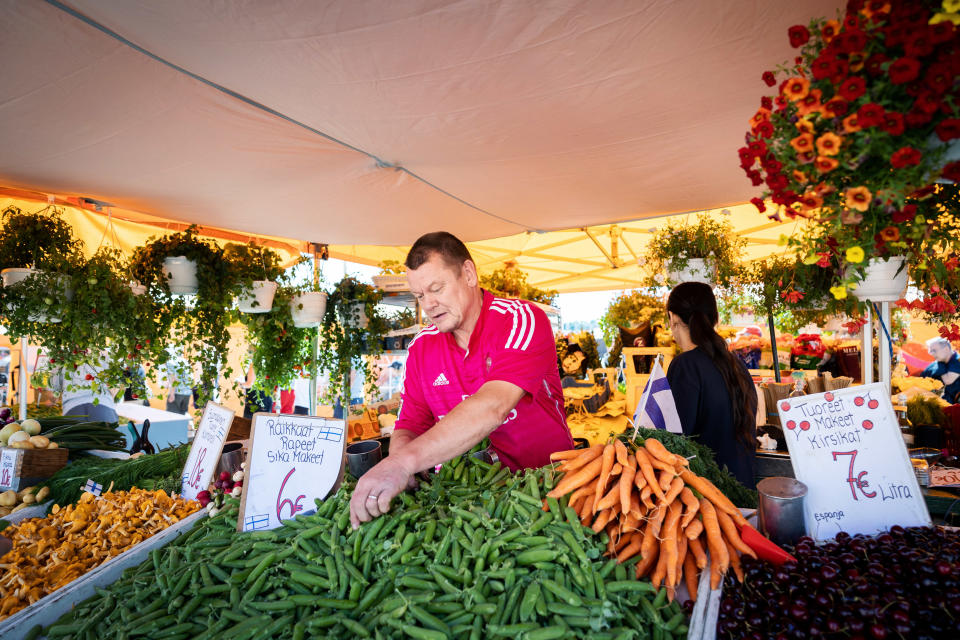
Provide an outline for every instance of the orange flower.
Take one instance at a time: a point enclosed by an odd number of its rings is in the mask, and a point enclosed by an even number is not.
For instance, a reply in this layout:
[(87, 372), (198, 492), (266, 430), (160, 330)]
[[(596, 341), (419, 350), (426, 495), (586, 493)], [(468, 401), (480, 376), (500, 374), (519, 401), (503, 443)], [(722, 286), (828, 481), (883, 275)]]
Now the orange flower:
[(821, 30), (821, 34), (825, 42), (828, 43), (839, 33), (841, 24), (836, 20), (827, 20), (824, 24)]
[(792, 175), (794, 181), (800, 184), (805, 184), (809, 182), (809, 179), (807, 175), (801, 171), (797, 170), (793, 170)]
[(814, 89), (809, 91), (807, 95), (800, 99), (797, 103), (798, 114), (802, 117), (819, 112), (823, 106), (821, 102), (822, 91), (818, 89)]
[(811, 210), (820, 208), (823, 204), (823, 198), (811, 191), (806, 191), (799, 201), (804, 210)]
[(812, 134), (808, 133), (804, 133), (794, 138), (790, 141), (790, 144), (797, 153), (804, 153), (812, 150), (814, 145), (814, 138)]
[(869, 207), (872, 197), (872, 193), (864, 186), (848, 188), (845, 193), (846, 206), (861, 212), (865, 212)]
[(880, 231), (880, 238), (886, 242), (895, 242), (900, 240), (900, 232), (898, 228), (893, 226), (889, 226)]
[(820, 136), (816, 141), (816, 145), (818, 153), (823, 156), (833, 156), (838, 154), (843, 139), (839, 136), (832, 132), (828, 132)]
[(888, 3), (878, 6), (876, 3), (866, 2), (859, 12), (867, 18), (872, 18), (875, 14), (882, 13), (889, 13), (890, 9), (890, 4)]
[(808, 133), (812, 134), (815, 133), (815, 128), (812, 122), (806, 119), (802, 118), (795, 123), (796, 127), (800, 133)]
[(821, 173), (826, 173), (831, 171), (839, 166), (839, 162), (835, 158), (823, 156), (817, 156), (815, 161), (816, 169)]
[(836, 190), (833, 186), (822, 182), (817, 185), (814, 189), (817, 194), (823, 197), (825, 197), (835, 192)]
[(842, 123), (844, 128), (844, 133), (853, 133), (861, 130), (862, 128), (858, 122), (857, 114), (855, 113), (850, 115), (843, 119)]
[(802, 164), (809, 164), (814, 162), (816, 158), (816, 152), (812, 149), (809, 151), (798, 153), (798, 161)]
[(762, 122), (769, 121), (771, 112), (769, 109), (764, 108), (760, 108), (756, 113), (750, 120), (751, 129), (755, 129), (757, 125)]
[(855, 73), (861, 71), (865, 64), (867, 56), (862, 52), (853, 52), (848, 55), (849, 70)]
[(808, 79), (798, 76), (787, 80), (782, 89), (782, 95), (792, 101), (798, 101), (808, 95), (810, 83)]

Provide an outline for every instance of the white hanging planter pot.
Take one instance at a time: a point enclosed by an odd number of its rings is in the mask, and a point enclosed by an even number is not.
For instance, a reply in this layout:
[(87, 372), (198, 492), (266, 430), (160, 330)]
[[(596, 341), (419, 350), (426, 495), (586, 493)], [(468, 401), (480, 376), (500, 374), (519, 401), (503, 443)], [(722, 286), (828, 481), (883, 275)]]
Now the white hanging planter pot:
[[(5, 287), (13, 286), (22, 282), (31, 276), (43, 274), (42, 270), (30, 268), (10, 268), (0, 271), (0, 276)], [(62, 298), (68, 301), (72, 300), (74, 293), (69, 284), (69, 278), (64, 275), (56, 275), (57, 286), (50, 293), (50, 301), (47, 306), (53, 305), (57, 298)], [(33, 322), (57, 324), (61, 322), (61, 318), (53, 313), (33, 312), (28, 315), (28, 319)]]
[(266, 313), (272, 310), (274, 297), (278, 286), (276, 282), (268, 281), (254, 281), (252, 287), (239, 296), (237, 300), (239, 311), (246, 313)]
[(346, 304), (343, 310), (345, 314), (344, 320), (347, 326), (360, 329), (366, 329), (370, 323), (365, 312), (365, 304), (361, 302), (353, 302)]
[(197, 269), (196, 262), (183, 256), (177, 256), (164, 258), (164, 272), (166, 273), (168, 285), (171, 293), (181, 295), (196, 294), (198, 290)]
[(147, 290), (146, 286), (139, 283), (139, 281), (130, 281), (129, 285), (132, 292), (135, 296), (140, 296), (145, 294)]
[(23, 281), (32, 275), (39, 273), (39, 270), (30, 268), (8, 268), (1, 271), (0, 274), (4, 287), (10, 287)]
[(705, 259), (697, 258), (691, 258), (687, 260), (687, 266), (682, 269), (673, 269), (672, 264), (668, 275), (671, 282), (678, 284), (684, 282), (699, 282), (704, 283), (712, 287), (716, 287), (716, 273), (714, 268), (710, 265), (708, 265)]
[(903, 297), (908, 283), (908, 271), (906, 267), (906, 258), (901, 256), (884, 259), (870, 259), (867, 265), (864, 278), (853, 291), (854, 295), (861, 300), (868, 300), (872, 302), (893, 302)]
[(321, 326), (325, 314), (327, 301), (327, 294), (323, 292), (305, 292), (294, 296), (289, 303), (294, 326), (298, 328), (311, 328)]

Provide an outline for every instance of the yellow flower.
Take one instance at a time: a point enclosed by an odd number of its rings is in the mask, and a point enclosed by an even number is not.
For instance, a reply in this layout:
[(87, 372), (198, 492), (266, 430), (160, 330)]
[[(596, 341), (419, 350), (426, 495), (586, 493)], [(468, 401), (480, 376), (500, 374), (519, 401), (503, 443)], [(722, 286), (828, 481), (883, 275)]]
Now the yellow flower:
[(949, 21), (956, 25), (960, 25), (960, 14), (954, 13), (937, 13), (930, 19), (930, 24), (936, 24), (942, 22)]
[(807, 265), (811, 265), (815, 264), (820, 260), (820, 256), (814, 253), (808, 256), (803, 260), (803, 264)]
[(948, 13), (957, 13), (960, 9), (960, 0), (944, 0), (942, 6), (943, 10)]
[(840, 285), (829, 288), (831, 293), (835, 299), (840, 300), (847, 298), (847, 289), (845, 285)]
[(864, 250), (859, 246), (849, 247), (846, 251), (846, 261), (850, 263), (860, 263), (864, 260), (865, 256)]

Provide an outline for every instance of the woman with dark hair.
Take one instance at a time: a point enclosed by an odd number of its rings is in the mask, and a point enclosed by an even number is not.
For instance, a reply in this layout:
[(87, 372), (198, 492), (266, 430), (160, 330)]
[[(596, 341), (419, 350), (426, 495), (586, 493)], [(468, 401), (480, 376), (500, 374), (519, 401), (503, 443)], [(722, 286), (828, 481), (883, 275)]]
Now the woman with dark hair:
[(757, 396), (751, 377), (742, 362), (727, 348), (727, 344), (715, 330), (718, 319), (716, 300), (711, 287), (700, 282), (685, 282), (676, 286), (668, 296), (667, 307), (670, 327), (674, 338), (682, 353), (670, 363), (667, 376), (674, 397), (684, 433), (689, 436), (696, 436), (698, 441), (714, 451), (719, 466), (725, 466), (745, 486), (755, 489), (755, 439)]

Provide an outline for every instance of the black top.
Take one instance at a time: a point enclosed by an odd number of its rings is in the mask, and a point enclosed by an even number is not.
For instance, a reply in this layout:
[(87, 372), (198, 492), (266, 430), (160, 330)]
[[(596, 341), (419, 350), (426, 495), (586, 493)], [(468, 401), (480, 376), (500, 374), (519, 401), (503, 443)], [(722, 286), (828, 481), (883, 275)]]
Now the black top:
[[(674, 357), (668, 368), (667, 376), (675, 401), (684, 434), (688, 436), (697, 436), (697, 441), (713, 450), (719, 467), (725, 466), (736, 479), (750, 489), (755, 489), (755, 447), (747, 447), (734, 432), (731, 398), (720, 371), (706, 353), (698, 347)], [(740, 363), (739, 372), (753, 384), (745, 367)]]

